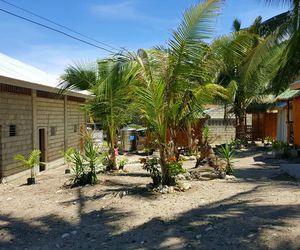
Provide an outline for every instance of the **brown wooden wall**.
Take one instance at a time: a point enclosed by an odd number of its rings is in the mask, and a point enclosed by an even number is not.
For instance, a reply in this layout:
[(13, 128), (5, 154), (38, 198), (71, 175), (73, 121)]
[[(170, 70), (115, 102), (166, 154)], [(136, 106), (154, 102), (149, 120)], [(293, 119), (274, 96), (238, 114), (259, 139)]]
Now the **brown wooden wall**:
[(294, 143), (295, 145), (300, 146), (300, 98), (293, 100), (293, 114), (294, 122), (293, 126), (294, 134)]
[[(198, 144), (199, 146), (202, 142), (202, 131), (205, 120), (203, 119), (199, 119), (199, 120), (192, 128), (192, 134), (194, 134), (193, 139), (198, 139)], [(189, 141), (188, 134), (186, 130), (181, 130), (177, 132), (177, 136), (176, 141), (177, 139), (177, 145), (180, 147), (188, 147), (189, 145)], [(169, 141), (170, 139), (170, 135), (168, 131), (167, 136), (167, 140)]]
[(271, 137), (276, 140), (277, 130), (277, 114), (275, 113), (253, 113), (252, 116), (252, 123), (253, 139), (255, 140), (259, 139), (263, 139), (266, 137)]

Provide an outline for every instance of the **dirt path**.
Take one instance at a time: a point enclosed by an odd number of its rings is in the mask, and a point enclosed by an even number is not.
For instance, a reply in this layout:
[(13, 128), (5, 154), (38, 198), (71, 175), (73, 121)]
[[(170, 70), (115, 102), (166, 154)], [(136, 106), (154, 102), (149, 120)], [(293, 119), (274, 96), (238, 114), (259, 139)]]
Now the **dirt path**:
[[(123, 176), (101, 175), (99, 185), (73, 189), (61, 188), (69, 176), (63, 175), (64, 167), (49, 171), (39, 176), (37, 185), (31, 186), (21, 185), (25, 180), (0, 185), (0, 249), (300, 249), (300, 184), (280, 174), (277, 161), (266, 161), (260, 152), (246, 152), (238, 155), (236, 166), (236, 180), (193, 181), (191, 190), (185, 193), (177, 193), (162, 195), (156, 195), (146, 191), (145, 184), (150, 183), (150, 178), (137, 164), (128, 166), (129, 173)], [(186, 161), (187, 165), (194, 163)]]

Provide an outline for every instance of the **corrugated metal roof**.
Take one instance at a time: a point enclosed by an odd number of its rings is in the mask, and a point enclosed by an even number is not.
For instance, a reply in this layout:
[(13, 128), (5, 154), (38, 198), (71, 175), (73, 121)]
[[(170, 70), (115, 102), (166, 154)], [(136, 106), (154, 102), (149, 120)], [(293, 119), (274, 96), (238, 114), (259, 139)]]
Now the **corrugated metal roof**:
[[(37, 84), (41, 86), (44, 86), (59, 89), (60, 87), (58, 86), (60, 82), (59, 78), (53, 75), (47, 73), (30, 65), (24, 63), (20, 61), (10, 57), (0, 52), (0, 76), (6, 77), (18, 80), (27, 82), (33, 84)], [(86, 96), (90, 95), (90, 92), (86, 91), (69, 91), (69, 93), (78, 93)]]
[(56, 87), (59, 83), (59, 79), (56, 77), (32, 66), (24, 63), (8, 56), (4, 54), (0, 53), (0, 75), (3, 76), (15, 79), (33, 83), (50, 87)]
[(287, 90), (286, 90), (278, 96), (277, 96), (276, 100), (279, 101), (287, 101), (300, 96), (300, 90), (297, 90), (288, 88)]

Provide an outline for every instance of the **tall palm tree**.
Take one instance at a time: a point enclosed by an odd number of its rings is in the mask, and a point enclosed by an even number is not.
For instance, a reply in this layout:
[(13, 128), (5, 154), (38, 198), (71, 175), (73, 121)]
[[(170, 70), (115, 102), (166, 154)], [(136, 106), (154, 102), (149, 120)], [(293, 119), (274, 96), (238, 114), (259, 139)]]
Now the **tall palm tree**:
[[(203, 41), (210, 38), (212, 34), (215, 18), (218, 14), (221, 2), (220, 0), (208, 0), (208, 1), (194, 5), (184, 13), (181, 24), (169, 40), (167, 48), (163, 49), (159, 48), (151, 51), (139, 50), (136, 59), (139, 72), (138, 76), (140, 84), (135, 91), (141, 112), (149, 127), (152, 131), (160, 152), (160, 162), (163, 178), (163, 184), (169, 185), (172, 181), (167, 162), (167, 157), (177, 152), (170, 152), (168, 147), (167, 134), (169, 129), (172, 141), (176, 143), (176, 132), (184, 122), (192, 118), (195, 111), (199, 112), (202, 105), (210, 99), (214, 93), (221, 89), (218, 85), (209, 84), (211, 79), (211, 75), (209, 71), (209, 67), (199, 67), (204, 65), (208, 47)], [(176, 151), (176, 144), (174, 148)]]
[(101, 120), (107, 133), (110, 159), (110, 169), (116, 169), (116, 159), (114, 150), (116, 143), (116, 130), (119, 128), (128, 120), (129, 116), (127, 111), (130, 103), (131, 98), (129, 94), (131, 78), (128, 78), (129, 75), (133, 75), (132, 69), (133, 69), (128, 61), (125, 62), (117, 57), (113, 59), (107, 59), (98, 61), (95, 65), (81, 65), (69, 66), (61, 77), (63, 81), (61, 85), (62, 89), (81, 90), (88, 90), (92, 96), (85, 106), (86, 111), (95, 118)]
[(276, 16), (262, 23), (263, 25), (261, 30), (266, 38), (264, 42), (260, 47), (261, 47), (253, 57), (249, 68), (248, 75), (252, 75), (255, 70), (256, 65), (261, 62), (264, 61), (274, 49), (279, 46), (281, 47), (279, 66), (276, 71), (274, 71), (273, 77), (271, 82), (273, 91), (277, 94), (286, 88), (290, 82), (296, 80), (300, 75), (300, 0), (261, 0), (261, 1), (271, 5), (288, 5), (290, 9), (286, 12)]
[[(237, 119), (237, 125), (243, 138), (246, 134), (245, 126), (246, 122), (246, 109), (251, 102), (252, 102), (266, 91), (270, 80), (276, 67), (276, 62), (278, 62), (278, 49), (272, 51), (264, 61), (261, 61), (255, 65), (252, 65), (253, 57), (260, 50), (261, 46), (264, 42), (264, 38), (260, 36), (259, 32), (261, 23), (261, 18), (257, 18), (249, 28), (245, 29), (240, 29), (241, 25), (239, 21), (235, 20), (233, 24), (234, 32), (228, 35), (222, 37), (214, 41), (211, 47), (214, 55), (219, 58), (218, 62), (219, 68), (217, 82), (227, 88), (229, 94), (222, 99), (222, 101), (226, 107), (229, 106)], [(249, 74), (250, 67), (253, 73)]]

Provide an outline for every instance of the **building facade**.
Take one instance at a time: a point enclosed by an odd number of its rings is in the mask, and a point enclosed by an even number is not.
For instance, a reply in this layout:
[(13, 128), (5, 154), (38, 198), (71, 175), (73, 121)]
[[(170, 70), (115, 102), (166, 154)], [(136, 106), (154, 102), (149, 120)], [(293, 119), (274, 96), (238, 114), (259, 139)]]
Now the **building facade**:
[(14, 154), (20, 154), (27, 155), (34, 149), (41, 149), (41, 161), (46, 162), (46, 165), (42, 165), (36, 167), (36, 172), (38, 172), (63, 164), (63, 152), (70, 147), (79, 147), (81, 138), (80, 132), (85, 126), (85, 114), (79, 109), (85, 101), (88, 96), (74, 92), (66, 92), (64, 95), (58, 94), (59, 89), (53, 87), (0, 75), (0, 180), (7, 181), (21, 176), (27, 174), (24, 170), (20, 163), (14, 160)]

